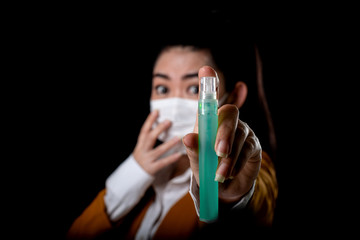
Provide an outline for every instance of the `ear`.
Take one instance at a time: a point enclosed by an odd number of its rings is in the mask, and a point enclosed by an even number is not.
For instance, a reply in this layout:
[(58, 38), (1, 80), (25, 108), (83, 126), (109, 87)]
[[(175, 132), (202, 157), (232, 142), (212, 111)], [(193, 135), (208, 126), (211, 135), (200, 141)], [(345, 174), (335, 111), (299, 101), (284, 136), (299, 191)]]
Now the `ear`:
[(246, 99), (248, 91), (247, 85), (244, 82), (240, 81), (236, 83), (234, 88), (232, 92), (231, 92), (227, 102), (229, 104), (235, 104), (239, 109), (243, 105)]

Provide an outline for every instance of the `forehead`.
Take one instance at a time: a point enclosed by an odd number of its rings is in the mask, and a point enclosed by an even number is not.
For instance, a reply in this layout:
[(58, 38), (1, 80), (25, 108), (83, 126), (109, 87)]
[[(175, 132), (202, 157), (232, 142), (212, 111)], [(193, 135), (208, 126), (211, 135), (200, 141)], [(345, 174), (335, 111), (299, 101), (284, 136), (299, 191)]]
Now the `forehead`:
[(154, 68), (154, 73), (159, 72), (169, 74), (185, 74), (191, 72), (198, 72), (199, 68), (210, 63), (210, 55), (208, 51), (204, 50), (195, 50), (190, 47), (174, 46), (176, 47), (171, 47), (166, 49), (161, 52), (155, 63)]

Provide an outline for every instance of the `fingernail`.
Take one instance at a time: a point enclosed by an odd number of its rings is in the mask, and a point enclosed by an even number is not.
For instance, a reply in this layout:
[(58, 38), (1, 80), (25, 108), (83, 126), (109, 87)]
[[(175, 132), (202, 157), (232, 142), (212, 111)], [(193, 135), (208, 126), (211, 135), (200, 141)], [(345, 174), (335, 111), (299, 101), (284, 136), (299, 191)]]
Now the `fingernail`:
[(220, 162), (220, 163), (216, 172), (215, 181), (217, 181), (223, 183), (225, 181), (228, 169), (228, 165), (223, 162)]
[(227, 158), (228, 157), (228, 153), (229, 149), (228, 144), (222, 140), (221, 140), (218, 145), (216, 151), (217, 156), (224, 158)]
[(167, 125), (171, 123), (171, 121), (167, 119), (163, 121), (164, 122), (162, 123)]
[(215, 179), (215, 181), (222, 183), (225, 181), (225, 177), (219, 174), (216, 174)]

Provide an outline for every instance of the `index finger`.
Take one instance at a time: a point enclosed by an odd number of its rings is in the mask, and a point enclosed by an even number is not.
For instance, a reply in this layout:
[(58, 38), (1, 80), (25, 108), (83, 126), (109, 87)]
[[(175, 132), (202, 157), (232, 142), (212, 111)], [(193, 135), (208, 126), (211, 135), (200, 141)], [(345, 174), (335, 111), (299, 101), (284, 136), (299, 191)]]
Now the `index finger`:
[(215, 144), (215, 149), (218, 156), (225, 158), (227, 158), (231, 153), (236, 131), (238, 125), (239, 113), (238, 108), (234, 105), (230, 104), (226, 104), (219, 109), (219, 118), (218, 129)]
[(159, 112), (158, 110), (155, 110), (151, 112), (146, 119), (142, 127), (141, 128), (140, 133), (143, 134), (147, 133), (148, 132), (152, 129), (152, 127), (158, 116)]

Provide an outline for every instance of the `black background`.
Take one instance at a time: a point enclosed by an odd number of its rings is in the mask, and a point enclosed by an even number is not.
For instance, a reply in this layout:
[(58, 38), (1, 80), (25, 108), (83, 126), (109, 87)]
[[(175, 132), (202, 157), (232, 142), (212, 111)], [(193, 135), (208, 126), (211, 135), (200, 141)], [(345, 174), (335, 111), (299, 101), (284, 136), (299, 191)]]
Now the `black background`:
[[(188, 7), (149, 8), (145, 7), (85, 5), (52, 6), (29, 14), (31, 21), (23, 19), (18, 22), (20, 35), (15, 44), (24, 57), (19, 60), (27, 65), (24, 71), (29, 80), (20, 85), (26, 100), (21, 102), (22, 113), (18, 125), (24, 136), (20, 141), (26, 145), (21, 155), (33, 160), (22, 163), (25, 179), (32, 179), (21, 198), (17, 199), (23, 209), (31, 209), (30, 213), (25, 216), (25, 220), (32, 223), (31, 231), (36, 237), (45, 233), (55, 238), (62, 238), (72, 222), (93, 199), (104, 186), (106, 179), (119, 164), (131, 153), (136, 143), (138, 132), (149, 111), (149, 102), (152, 65), (152, 37), (156, 34), (166, 34), (166, 27), (171, 23), (171, 15), (162, 13), (182, 9), (185, 18)], [(281, 9), (277, 6), (257, 5), (204, 6), (199, 9), (213, 11), (226, 11), (238, 23), (244, 35), (257, 41), (263, 58), (265, 90), (277, 133), (278, 147), (278, 157), (275, 163), (279, 184), (279, 198), (277, 204), (274, 227), (278, 235), (289, 236), (331, 233), (347, 233), (343, 230), (345, 215), (353, 212), (343, 209), (349, 198), (347, 184), (353, 180), (341, 181), (344, 174), (352, 180), (350, 170), (347, 175), (342, 169), (343, 150), (340, 144), (343, 138), (339, 132), (348, 132), (343, 128), (346, 111), (336, 98), (349, 96), (348, 91), (341, 88), (347, 79), (343, 70), (342, 60), (348, 60), (342, 54), (348, 52), (348, 33), (352, 34), (351, 24), (353, 17), (351, 9), (325, 11), (323, 6), (287, 6)], [(155, 25), (163, 20), (165, 25)], [(334, 63), (332, 59), (341, 60)]]

